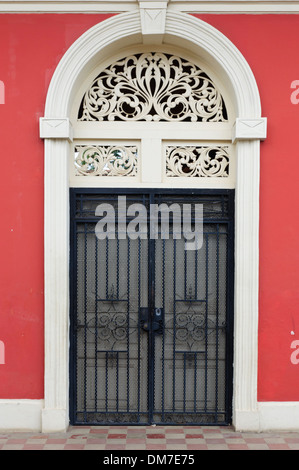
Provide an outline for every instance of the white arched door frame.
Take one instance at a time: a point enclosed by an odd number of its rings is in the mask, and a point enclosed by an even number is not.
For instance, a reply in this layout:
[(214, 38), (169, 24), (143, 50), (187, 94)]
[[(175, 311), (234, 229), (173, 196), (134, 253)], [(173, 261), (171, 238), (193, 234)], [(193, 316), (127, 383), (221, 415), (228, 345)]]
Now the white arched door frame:
[(90, 29), (73, 44), (61, 60), (53, 76), (48, 92), (44, 117), (40, 123), (40, 136), (45, 139), (45, 342), (45, 394), (42, 415), (42, 432), (65, 431), (69, 422), (68, 402), (69, 398), (69, 252), (69, 157), (72, 129), (70, 118), (71, 106), (79, 85), (83, 79), (110, 50), (115, 51), (120, 43), (122, 47), (149, 41), (163, 41), (167, 44), (189, 48), (209, 64), (221, 77), (230, 95), (237, 117), (232, 132), (232, 140), (235, 144), (237, 161), (235, 227), (235, 294), (233, 422), (236, 429), (258, 430), (257, 383), (257, 354), (259, 239), (259, 176), (260, 140), (266, 137), (266, 119), (262, 118), (259, 94), (253, 74), (244, 58), (231, 42), (217, 30), (204, 22), (189, 15), (162, 9), (159, 15), (148, 15), (152, 18), (165, 18), (158, 23), (144, 23), (146, 11), (140, 10), (117, 15)]

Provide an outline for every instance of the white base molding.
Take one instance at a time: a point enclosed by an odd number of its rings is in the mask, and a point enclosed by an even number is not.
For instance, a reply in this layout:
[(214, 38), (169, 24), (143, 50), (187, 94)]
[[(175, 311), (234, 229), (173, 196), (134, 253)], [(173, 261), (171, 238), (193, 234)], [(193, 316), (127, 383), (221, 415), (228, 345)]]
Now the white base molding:
[[(62, 409), (44, 409), (44, 400), (34, 400), (0, 399), (0, 432), (40, 432), (45, 433), (66, 432), (69, 426), (67, 411)], [(241, 432), (253, 432), (257, 433), (266, 432), (299, 432), (299, 402), (258, 402), (256, 410), (248, 411), (242, 411), (236, 410), (234, 415), (233, 424), (235, 430)]]
[(286, 431), (299, 431), (299, 402), (265, 402), (263, 403), (258, 403), (260, 424), (259, 422), (260, 431), (273, 431), (277, 430)]
[(67, 410), (63, 409), (42, 409), (42, 418), (41, 420), (42, 424), (41, 429), (43, 433), (58, 432), (65, 432), (69, 425), (69, 421), (68, 414)]
[(41, 415), (44, 404), (44, 400), (16, 399), (0, 399), (0, 431), (11, 432), (24, 432), (26, 431), (41, 432)]
[(234, 422), (234, 427), (236, 431), (242, 432), (275, 432), (280, 431), (284, 432), (288, 431), (295, 432), (299, 432), (299, 402), (257, 402), (257, 409), (252, 411), (235, 411)]

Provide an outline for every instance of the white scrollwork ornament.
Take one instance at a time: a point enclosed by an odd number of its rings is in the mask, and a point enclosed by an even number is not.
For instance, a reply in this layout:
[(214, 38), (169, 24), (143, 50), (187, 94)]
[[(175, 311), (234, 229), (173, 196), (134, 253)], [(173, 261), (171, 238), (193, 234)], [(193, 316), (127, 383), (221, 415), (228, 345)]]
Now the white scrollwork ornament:
[(154, 52), (132, 55), (116, 62), (105, 69), (97, 76), (83, 97), (78, 117), (78, 121), (101, 121), (105, 120), (112, 121), (118, 120), (127, 121), (187, 121), (218, 122), (227, 120), (225, 104), (223, 98), (210, 78), (196, 65), (182, 58), (172, 55)]
[(202, 147), (190, 146), (180, 147), (170, 146), (166, 148), (166, 177), (229, 177), (229, 156), (227, 147)]
[(75, 160), (76, 176), (137, 176), (137, 148), (134, 146), (81, 146), (77, 145), (75, 149)]

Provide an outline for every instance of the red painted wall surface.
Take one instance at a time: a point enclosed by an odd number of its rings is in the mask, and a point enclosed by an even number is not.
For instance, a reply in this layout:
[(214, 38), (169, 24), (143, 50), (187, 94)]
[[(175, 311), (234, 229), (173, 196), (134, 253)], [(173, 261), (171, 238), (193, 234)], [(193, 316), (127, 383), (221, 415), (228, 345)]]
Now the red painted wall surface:
[[(2, 171), (0, 190), (2, 205), (1, 223), (0, 304), (0, 338), (5, 344), (5, 365), (0, 365), (0, 398), (43, 398), (43, 142), (39, 139), (38, 118), (43, 116), (45, 99), (51, 77), (61, 57), (74, 40), (90, 27), (107, 17), (107, 15), (51, 15), (0, 15), (0, 79), (5, 83), (5, 104), (0, 106), (0, 136)], [(299, 258), (298, 249), (299, 219), (298, 215), (299, 199), (299, 160), (298, 156), (299, 106), (291, 103), (291, 83), (299, 78), (299, 63), (296, 56), (299, 26), (299, 15), (200, 15), (199, 17), (223, 32), (239, 49), (248, 61), (256, 78), (260, 91), (264, 116), (268, 117), (268, 138), (261, 146), (261, 212), (260, 235), (260, 294), (258, 399), (262, 401), (299, 401), (299, 365), (291, 361), (291, 343), (299, 338)]]
[(2, 206), (1, 214), (0, 273), (0, 339), (5, 343), (5, 365), (0, 365), (0, 398), (43, 398), (43, 307), (43, 142), (39, 137), (39, 117), (43, 117), (46, 95), (51, 78), (60, 59), (73, 42), (89, 28), (110, 15), (41, 15), (0, 15), (0, 79), (5, 84), (5, 104), (0, 106), (0, 144), (2, 159), (2, 175), (0, 187)]
[(296, 57), (295, 46), (298, 42), (299, 16), (295, 15), (226, 15), (200, 16), (230, 39), (245, 57), (255, 76), (260, 92), (262, 104), (262, 115), (268, 118), (268, 136), (266, 141), (261, 144), (260, 225), (260, 291), (258, 400), (263, 401), (299, 401), (299, 365), (291, 363), (291, 343), (295, 340), (299, 340), (299, 253), (298, 248), (299, 214), (299, 164), (298, 151), (299, 125), (299, 105), (292, 104), (290, 97), (294, 90), (290, 88), (293, 81), (299, 79), (299, 63)]

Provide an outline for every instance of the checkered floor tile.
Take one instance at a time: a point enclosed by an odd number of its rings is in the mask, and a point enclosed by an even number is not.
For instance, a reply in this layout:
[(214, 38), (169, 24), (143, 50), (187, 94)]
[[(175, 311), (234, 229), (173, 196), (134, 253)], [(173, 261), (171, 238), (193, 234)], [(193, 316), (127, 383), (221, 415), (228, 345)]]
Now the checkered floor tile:
[(299, 450), (299, 432), (265, 433), (235, 432), (231, 427), (175, 426), (122, 426), (78, 427), (74, 426), (69, 428), (66, 433), (45, 434), (39, 433), (0, 433), (0, 450), (106, 450), (110, 451), (135, 450), (153, 450), (160, 451), (167, 450), (177, 451), (184, 450), (188, 451), (193, 450)]

